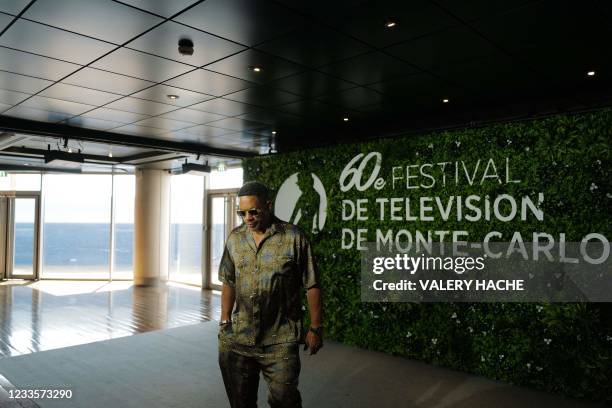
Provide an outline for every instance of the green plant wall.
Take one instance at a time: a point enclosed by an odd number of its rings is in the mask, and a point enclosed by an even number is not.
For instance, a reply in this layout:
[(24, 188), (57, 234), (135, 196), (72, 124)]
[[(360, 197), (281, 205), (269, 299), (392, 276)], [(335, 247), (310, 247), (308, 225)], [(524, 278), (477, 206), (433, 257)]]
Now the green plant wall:
[[(528, 242), (532, 232), (565, 233), (568, 241), (579, 240), (589, 232), (599, 232), (609, 239), (612, 235), (612, 190), (610, 144), (612, 137), (612, 110), (604, 110), (593, 113), (555, 116), (543, 119), (500, 124), (485, 127), (375, 140), (367, 143), (334, 145), (329, 147), (249, 159), (244, 162), (244, 181), (259, 180), (277, 190), (292, 173), (315, 173), (325, 188), (328, 200), (327, 219), (322, 230), (315, 234), (300, 221), (312, 241), (322, 275), (326, 337), (347, 344), (421, 360), (434, 364), (573, 397), (612, 402), (612, 331), (608, 304), (466, 303), (363, 303), (360, 299), (360, 252), (354, 249), (341, 250), (341, 228), (368, 228), (368, 239), (374, 240), (373, 232), (376, 228), (418, 230), (467, 230), (473, 242), (481, 240), (488, 231), (502, 231), (507, 242), (513, 231), (520, 231)], [(341, 200), (368, 197), (416, 197), (420, 195), (441, 196), (477, 194), (494, 196), (505, 193), (516, 196), (535, 195), (544, 192), (544, 220), (518, 222), (482, 221), (469, 223), (450, 220), (399, 222), (370, 217), (368, 221), (342, 221)], [(478, 159), (511, 160), (513, 171), (523, 182), (514, 184), (485, 183), (471, 186), (466, 183), (439, 185), (429, 191), (417, 190), (393, 191), (389, 182), (379, 191), (340, 191), (339, 177), (344, 167), (356, 154), (379, 151), (383, 158), (380, 174), (390, 175), (391, 166), (462, 161), (473, 163)], [(305, 200), (320, 200), (313, 190)], [(311, 214), (303, 214), (302, 221), (310, 218)]]

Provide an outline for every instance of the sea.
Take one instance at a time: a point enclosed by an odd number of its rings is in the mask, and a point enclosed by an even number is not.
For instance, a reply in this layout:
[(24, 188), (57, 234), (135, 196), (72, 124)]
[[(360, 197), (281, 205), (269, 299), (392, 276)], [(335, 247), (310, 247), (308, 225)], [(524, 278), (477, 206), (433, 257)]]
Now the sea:
[[(110, 225), (105, 223), (46, 223), (43, 228), (43, 265), (56, 266), (99, 266), (108, 265), (110, 248)], [(198, 224), (172, 224), (170, 230), (170, 263), (179, 263), (185, 265), (201, 265), (202, 241), (202, 226)], [(115, 227), (115, 268), (131, 268), (133, 261), (133, 249), (134, 225), (117, 223)], [(15, 265), (26, 265), (31, 264), (34, 227), (33, 223), (15, 223)], [(223, 230), (223, 225), (214, 225), (215, 229)]]

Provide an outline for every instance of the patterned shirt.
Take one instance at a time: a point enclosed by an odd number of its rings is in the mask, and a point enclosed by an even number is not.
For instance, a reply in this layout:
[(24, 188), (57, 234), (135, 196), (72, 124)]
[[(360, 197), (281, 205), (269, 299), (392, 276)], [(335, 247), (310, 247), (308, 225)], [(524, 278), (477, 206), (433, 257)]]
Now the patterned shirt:
[(233, 230), (228, 237), (219, 269), (219, 279), (235, 289), (236, 299), (230, 332), (224, 332), (225, 336), (234, 343), (253, 346), (263, 346), (291, 342), (301, 342), (304, 335), (302, 324), (303, 306), (303, 290), (319, 285), (319, 276), (310, 245), (304, 233), (296, 226), (273, 217), (271, 225), (266, 232), (258, 248), (245, 223)]

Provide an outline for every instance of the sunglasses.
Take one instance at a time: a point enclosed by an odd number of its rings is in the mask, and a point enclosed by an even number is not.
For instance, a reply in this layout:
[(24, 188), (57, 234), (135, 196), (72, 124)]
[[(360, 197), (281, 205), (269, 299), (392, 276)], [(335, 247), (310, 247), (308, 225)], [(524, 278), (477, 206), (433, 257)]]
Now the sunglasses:
[(253, 209), (245, 210), (238, 210), (236, 211), (237, 215), (243, 218), (248, 214), (249, 215), (254, 216), (252, 217), (259, 216), (262, 212), (262, 210), (255, 208), (251, 208)]

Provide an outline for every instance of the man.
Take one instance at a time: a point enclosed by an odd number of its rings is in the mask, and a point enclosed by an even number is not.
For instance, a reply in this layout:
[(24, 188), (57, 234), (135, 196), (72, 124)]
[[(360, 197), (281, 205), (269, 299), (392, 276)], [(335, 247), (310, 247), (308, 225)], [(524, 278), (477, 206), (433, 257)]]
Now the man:
[[(302, 231), (294, 225), (281, 221), (272, 214), (272, 205), (267, 187), (260, 182), (248, 182), (239, 191), (239, 213), (244, 223), (229, 234), (219, 269), (219, 278), (222, 282), (221, 313), (219, 336), (219, 362), (227, 394), (232, 408), (256, 406), (260, 370), (268, 385), (268, 401), (271, 407), (301, 407), (301, 397), (297, 387), (300, 368), (299, 343), (303, 341), (310, 354), (314, 354), (322, 347), (321, 296), (318, 273), (314, 261), (310, 245)], [(312, 325), (305, 334), (302, 325), (302, 294), (305, 289)]]

